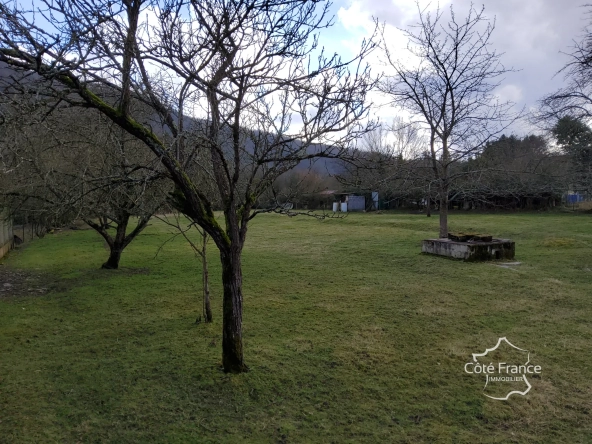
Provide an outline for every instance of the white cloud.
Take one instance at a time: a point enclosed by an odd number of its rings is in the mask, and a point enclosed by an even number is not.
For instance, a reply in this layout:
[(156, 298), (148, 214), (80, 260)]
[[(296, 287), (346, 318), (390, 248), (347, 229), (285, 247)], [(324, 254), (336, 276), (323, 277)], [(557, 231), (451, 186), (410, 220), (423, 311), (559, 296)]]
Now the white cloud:
[(512, 84), (506, 84), (497, 89), (496, 96), (503, 102), (509, 101), (517, 103), (523, 100), (523, 93), (522, 88), (516, 85)]

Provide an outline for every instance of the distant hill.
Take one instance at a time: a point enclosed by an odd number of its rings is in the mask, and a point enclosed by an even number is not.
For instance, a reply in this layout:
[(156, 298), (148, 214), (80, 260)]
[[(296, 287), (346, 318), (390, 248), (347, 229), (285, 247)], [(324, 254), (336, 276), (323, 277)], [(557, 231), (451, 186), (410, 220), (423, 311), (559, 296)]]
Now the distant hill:
[[(13, 69), (3, 62), (0, 62), (0, 89), (6, 93), (13, 87), (15, 80), (22, 83), (24, 79), (36, 88), (42, 88), (44, 80), (34, 73), (29, 73)], [(338, 159), (324, 158), (319, 158), (311, 160), (304, 160), (293, 169), (299, 171), (306, 171), (310, 170), (322, 176), (339, 174), (342, 170), (341, 164)], [(155, 115), (154, 118), (147, 119), (143, 123), (149, 125), (152, 129), (158, 133), (167, 133), (163, 126), (160, 118)], [(186, 128), (198, 126), (200, 122), (193, 118), (187, 117), (184, 123)], [(316, 150), (324, 148), (312, 146), (307, 149), (308, 153), (313, 154)], [(249, 145), (244, 148), (249, 151)]]

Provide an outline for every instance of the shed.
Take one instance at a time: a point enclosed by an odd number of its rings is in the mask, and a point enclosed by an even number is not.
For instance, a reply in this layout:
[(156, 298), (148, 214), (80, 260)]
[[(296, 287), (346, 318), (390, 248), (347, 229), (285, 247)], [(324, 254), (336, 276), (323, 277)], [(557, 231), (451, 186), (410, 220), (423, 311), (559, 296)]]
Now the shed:
[(347, 207), (348, 211), (365, 211), (366, 208), (365, 203), (365, 198), (366, 197), (357, 195), (350, 194), (346, 196)]

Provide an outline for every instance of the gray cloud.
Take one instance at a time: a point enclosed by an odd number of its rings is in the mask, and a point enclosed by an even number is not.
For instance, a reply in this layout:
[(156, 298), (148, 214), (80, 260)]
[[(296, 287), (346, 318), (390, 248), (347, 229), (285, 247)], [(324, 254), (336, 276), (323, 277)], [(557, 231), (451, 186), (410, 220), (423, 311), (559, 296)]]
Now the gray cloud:
[[(535, 106), (537, 101), (544, 95), (556, 90), (563, 85), (563, 74), (555, 75), (569, 59), (563, 52), (569, 52), (574, 40), (580, 37), (589, 17), (579, 0), (486, 0), (484, 3), (487, 16), (496, 18), (496, 27), (493, 37), (493, 46), (499, 51), (504, 53), (503, 64), (520, 71), (507, 74), (505, 83), (510, 83), (520, 87), (523, 95), (521, 105), (528, 107)], [(454, 8), (460, 13), (467, 10), (470, 4), (468, 0), (454, 1)]]
[[(556, 75), (569, 59), (565, 52), (570, 52), (573, 41), (581, 38), (584, 27), (590, 23), (592, 18), (588, 13), (588, 9), (582, 6), (582, 0), (482, 0), (487, 18), (497, 20), (492, 43), (497, 51), (503, 53), (502, 61), (505, 66), (518, 71), (505, 75), (503, 92), (518, 98), (517, 108), (530, 108), (536, 106), (539, 99), (561, 87), (564, 81), (562, 74)], [(417, 16), (411, 17), (394, 4), (387, 0), (364, 0), (361, 4), (365, 11), (382, 21), (399, 28), (405, 27), (417, 21)], [(458, 17), (464, 17), (469, 9), (471, 0), (452, 0), (455, 13)], [(351, 1), (345, 0), (336, 4), (347, 8)], [(513, 130), (519, 132), (529, 131), (525, 126), (517, 127)], [(449, 5), (443, 5), (443, 12), (448, 16)], [(482, 4), (476, 2), (475, 7), (480, 8)]]

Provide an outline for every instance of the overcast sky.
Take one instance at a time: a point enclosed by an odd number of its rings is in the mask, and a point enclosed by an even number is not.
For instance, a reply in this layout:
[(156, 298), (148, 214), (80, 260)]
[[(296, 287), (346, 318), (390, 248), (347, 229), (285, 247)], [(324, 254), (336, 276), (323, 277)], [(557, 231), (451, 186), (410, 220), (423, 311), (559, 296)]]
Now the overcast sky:
[[(499, 92), (499, 96), (517, 102), (517, 108), (532, 108), (542, 96), (559, 88), (563, 82), (563, 76), (554, 74), (568, 61), (568, 57), (560, 52), (569, 52), (574, 39), (579, 40), (590, 18), (582, 0), (486, 0), (474, 3), (476, 8), (485, 7), (485, 16), (496, 21), (496, 28), (493, 34), (493, 45), (496, 50), (503, 53), (502, 62), (507, 67), (512, 67), (518, 71), (506, 75)], [(332, 9), (335, 16), (335, 26), (322, 33), (322, 43), (330, 50), (346, 56), (351, 55), (363, 37), (367, 36), (372, 28), (372, 17), (377, 17), (388, 25), (392, 49), (404, 56), (406, 40), (396, 28), (404, 28), (417, 22), (417, 8), (413, 0), (335, 0)], [(440, 8), (448, 11), (451, 3), (457, 16), (464, 17), (469, 10), (470, 0), (440, 1)], [(386, 108), (376, 111), (382, 119), (388, 121), (399, 112)], [(377, 52), (370, 61), (377, 71), (383, 71)], [(421, 0), (420, 5), (435, 9), (439, 3)], [(513, 129), (517, 134), (529, 131), (525, 125)], [(382, 99), (374, 97), (377, 102)]]

